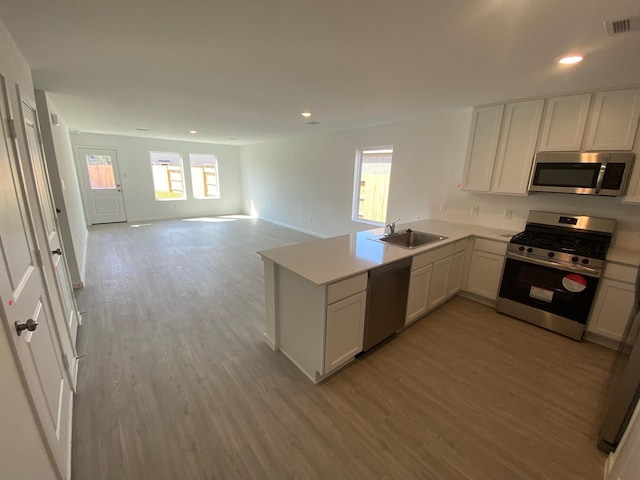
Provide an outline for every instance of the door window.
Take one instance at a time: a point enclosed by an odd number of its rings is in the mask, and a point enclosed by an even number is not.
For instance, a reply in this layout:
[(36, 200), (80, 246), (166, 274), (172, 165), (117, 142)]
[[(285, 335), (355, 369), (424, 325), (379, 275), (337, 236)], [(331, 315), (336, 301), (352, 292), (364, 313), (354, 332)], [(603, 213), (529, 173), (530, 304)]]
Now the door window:
[(111, 155), (97, 155), (91, 154), (85, 156), (87, 167), (90, 186), (91, 190), (116, 189), (116, 184)]

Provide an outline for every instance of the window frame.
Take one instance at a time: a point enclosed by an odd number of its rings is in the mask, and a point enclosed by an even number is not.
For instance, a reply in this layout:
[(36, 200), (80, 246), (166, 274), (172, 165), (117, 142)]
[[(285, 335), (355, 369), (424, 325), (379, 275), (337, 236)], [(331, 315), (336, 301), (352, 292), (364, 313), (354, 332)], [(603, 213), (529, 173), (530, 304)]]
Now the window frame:
[[(188, 199), (187, 190), (187, 184), (184, 165), (184, 160), (182, 154), (178, 152), (158, 151), (149, 151), (149, 157), (153, 190), (154, 197), (155, 201), (161, 202), (172, 201), (182, 201)], [(154, 171), (154, 155), (176, 155), (179, 159), (181, 172), (182, 190), (183, 194), (182, 197), (170, 198), (158, 198)], [(170, 184), (169, 186), (169, 192), (171, 189)], [(171, 183), (169, 179), (167, 183)]]
[[(195, 153), (191, 152), (188, 154), (189, 162), (189, 172), (191, 179), (191, 195), (194, 200), (217, 200), (221, 199), (220, 176), (219, 166), (218, 159), (217, 155), (209, 153)], [(213, 167), (215, 171), (216, 184), (217, 188), (217, 196), (208, 196), (200, 197), (196, 196), (195, 187), (196, 181), (193, 175), (193, 171), (192, 170), (194, 167), (192, 163), (192, 156), (203, 156), (212, 157), (213, 161)]]
[(388, 201), (390, 190), (391, 170), (389, 173), (389, 187), (387, 191), (387, 210), (385, 213), (385, 221), (381, 222), (369, 219), (361, 218), (358, 216), (360, 208), (360, 196), (362, 165), (362, 158), (365, 153), (385, 152), (390, 153), (392, 158), (391, 165), (393, 165), (393, 156), (394, 150), (393, 145), (385, 145), (381, 146), (363, 147), (357, 149), (355, 157), (354, 180), (352, 207), (352, 221), (377, 226), (384, 226), (386, 223), (386, 218), (388, 215)]

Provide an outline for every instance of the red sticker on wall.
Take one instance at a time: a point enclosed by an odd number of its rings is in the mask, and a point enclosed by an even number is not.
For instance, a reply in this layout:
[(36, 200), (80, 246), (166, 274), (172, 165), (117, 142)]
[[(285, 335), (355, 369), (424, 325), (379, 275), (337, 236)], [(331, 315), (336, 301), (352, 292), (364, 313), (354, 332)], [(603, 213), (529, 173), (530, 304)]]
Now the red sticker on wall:
[(562, 280), (562, 284), (566, 290), (570, 292), (577, 293), (582, 291), (586, 289), (587, 283), (586, 279), (580, 275), (576, 274), (570, 274), (565, 276)]

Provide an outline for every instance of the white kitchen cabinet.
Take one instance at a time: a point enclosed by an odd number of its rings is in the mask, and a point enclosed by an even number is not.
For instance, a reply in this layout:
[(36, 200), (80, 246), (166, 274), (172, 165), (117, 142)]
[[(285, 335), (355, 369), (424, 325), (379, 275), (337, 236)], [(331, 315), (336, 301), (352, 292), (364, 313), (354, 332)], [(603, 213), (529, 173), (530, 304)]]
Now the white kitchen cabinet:
[(437, 307), (456, 294), (460, 289), (465, 266), (467, 239), (463, 239), (451, 244), (417, 255), (413, 258), (407, 305), (407, 313), (405, 325), (421, 317), (431, 310)]
[(362, 292), (327, 306), (326, 321), (326, 330), (324, 374), (328, 373), (348, 362), (357, 354), (362, 351), (366, 301), (366, 292)]
[(544, 103), (543, 99), (511, 103), (506, 105), (501, 131), (499, 146), (492, 180), (491, 191), (495, 193), (516, 194), (526, 194), (538, 136)]
[(276, 266), (274, 291), (276, 295), (274, 303), (275, 329), (275, 347), (283, 353), (316, 384), (327, 375), (350, 360), (363, 349), (364, 319), (366, 305), (367, 273), (358, 274), (326, 285), (318, 285), (283, 267)]
[(456, 294), (460, 291), (462, 283), (466, 253), (465, 251), (461, 251), (455, 254), (454, 254), (451, 260), (451, 265), (448, 278), (446, 290), (446, 296), (449, 298)]
[(636, 156), (626, 195), (624, 199), (624, 203), (640, 203), (640, 125), (638, 125), (634, 150)]
[(497, 296), (504, 263), (506, 247), (505, 243), (480, 238), (476, 238), (474, 242), (474, 247), (471, 258), (465, 291), (489, 300), (495, 302)]
[(474, 109), (472, 118), (465, 166), (462, 183), (462, 190), (485, 192), (490, 191), (493, 169), (497, 151), (504, 106), (501, 104)]
[(604, 276), (600, 282), (587, 326), (586, 338), (590, 340), (613, 348), (622, 340), (626, 330), (634, 304), (635, 293), (636, 267), (611, 263), (606, 266)]
[(431, 310), (437, 307), (447, 299), (447, 287), (451, 264), (451, 257), (447, 257), (434, 263), (433, 268), (432, 277), (430, 285), (428, 305), (428, 310)]
[(601, 92), (596, 93), (591, 111), (583, 148), (587, 150), (632, 150), (640, 116), (640, 89), (627, 89)]
[(537, 151), (577, 151), (581, 148), (592, 94), (579, 94), (549, 98), (546, 105), (541, 130), (541, 135)]
[(431, 278), (433, 269), (433, 265), (428, 265), (411, 271), (408, 297), (407, 304), (407, 312), (405, 324), (410, 323), (426, 314), (428, 309), (428, 302)]

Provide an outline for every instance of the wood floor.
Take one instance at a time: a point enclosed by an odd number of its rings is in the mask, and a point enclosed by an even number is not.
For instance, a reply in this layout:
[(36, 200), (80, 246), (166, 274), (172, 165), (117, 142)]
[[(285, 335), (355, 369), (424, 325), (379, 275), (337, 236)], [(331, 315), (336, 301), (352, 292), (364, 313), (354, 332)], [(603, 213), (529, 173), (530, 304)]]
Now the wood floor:
[(357, 361), (316, 387), (280, 353), (271, 351), (262, 340), (264, 313), (262, 266), (257, 250), (313, 239), (309, 236), (261, 221), (247, 219), (232, 221), (166, 221), (136, 228), (122, 223), (91, 228), (86, 286), (78, 294), (79, 308), (86, 312), (77, 345), (81, 356), (74, 416), (73, 480), (352, 479), (497, 479), (602, 480), (605, 455), (596, 449), (596, 434), (614, 354), (587, 342), (579, 343), (496, 313), (493, 309), (458, 297), (405, 330), (385, 345)]

